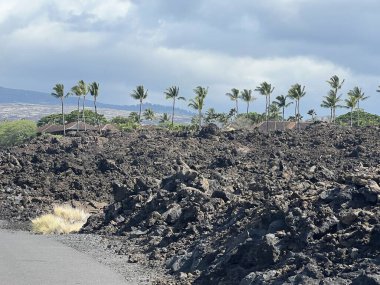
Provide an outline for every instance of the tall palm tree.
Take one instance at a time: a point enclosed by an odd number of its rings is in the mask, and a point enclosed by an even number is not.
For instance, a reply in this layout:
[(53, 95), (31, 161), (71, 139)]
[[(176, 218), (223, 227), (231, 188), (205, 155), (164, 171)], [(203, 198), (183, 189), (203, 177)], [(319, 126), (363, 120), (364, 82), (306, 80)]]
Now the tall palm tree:
[(348, 96), (352, 97), (351, 96), (356, 98), (357, 108), (357, 124), (359, 127), (360, 117), (360, 101), (363, 101), (369, 98), (369, 96), (365, 96), (365, 94), (366, 93), (362, 92), (361, 88), (360, 88), (356, 86), (351, 90), (348, 92)]
[(338, 95), (338, 91), (342, 88), (342, 86), (345, 81), (343, 78), (342, 82), (337, 75), (334, 75), (326, 82), (330, 85), (331, 89), (328, 94), (325, 98), (331, 107), (331, 116), (332, 114), (331, 123), (335, 123), (336, 114), (335, 114), (337, 106), (338, 107), (342, 107), (342, 106), (337, 104), (341, 101), (341, 95)]
[(298, 130), (300, 130), (300, 117), (301, 119), (300, 112), (300, 99), (306, 95), (305, 88), (305, 86), (301, 86), (299, 83), (292, 85), (288, 92), (288, 96), (294, 100), (296, 104), (296, 118), (297, 122)]
[(258, 87), (256, 87), (255, 91), (257, 91), (262, 95), (266, 97), (266, 114), (267, 130), (268, 132), (269, 126), (269, 107), (271, 103), (271, 101), (270, 97), (273, 92), (275, 88), (270, 84), (266, 82), (262, 82)]
[(278, 106), (278, 107), (282, 109), (282, 121), (286, 120), (285, 119), (285, 108), (289, 107), (289, 106), (294, 103), (292, 102), (287, 103), (287, 100), (288, 96), (280, 95), (281, 96), (277, 96), (276, 99), (277, 101), (272, 102)]
[(175, 104), (176, 100), (187, 100), (183, 97), (179, 96), (179, 87), (175, 86), (172, 86), (172, 87), (165, 89), (167, 90), (163, 93), (166, 95), (166, 99), (171, 99), (173, 100), (172, 111), (171, 125), (173, 126), (174, 124), (174, 120)]
[(87, 130), (86, 128), (85, 111), (85, 103), (86, 95), (88, 94), (88, 90), (87, 85), (83, 80), (81, 80), (78, 82), (78, 86), (80, 90), (82, 97), (83, 95), (82, 110), (82, 115), (85, 131)]
[(226, 93), (226, 95), (233, 101), (235, 101), (236, 107), (236, 114), (237, 116), (239, 111), (238, 108), (238, 103), (239, 95), (240, 91), (238, 89), (234, 88), (231, 89), (231, 92)]
[(150, 108), (146, 109), (145, 108), (143, 115), (146, 120), (150, 120), (150, 121), (154, 119), (155, 118), (155, 114), (153, 110)]
[(198, 110), (199, 130), (201, 129), (202, 123), (202, 110), (204, 106), (204, 100), (207, 95), (208, 91), (208, 87), (206, 88), (205, 88), (201, 86), (198, 86), (193, 90), (195, 94), (196, 95), (194, 99), (191, 99), (189, 104), (188, 105), (188, 106), (194, 108), (192, 109)]
[(78, 97), (77, 112), (77, 132), (79, 132), (79, 128), (80, 114), (79, 107), (80, 109), (80, 99), (82, 95), (82, 91), (78, 85), (71, 87), (71, 92), (77, 96)]
[(64, 91), (64, 86), (63, 84), (59, 84), (57, 83), (53, 88), (54, 93), (51, 93), (51, 95), (61, 100), (61, 105), (62, 119), (63, 131), (64, 137), (66, 134), (65, 124), (64, 109), (64, 98), (68, 96), (69, 94), (68, 92), (65, 96)]
[(328, 95), (324, 96), (325, 99), (322, 102), (321, 106), (322, 108), (326, 108), (330, 109), (330, 122), (331, 124), (334, 120), (334, 113), (333, 111), (336, 106), (338, 103), (338, 101), (336, 97), (331, 90), (330, 90)]
[(147, 98), (148, 94), (148, 90), (145, 91), (144, 88), (144, 86), (140, 85), (138, 86), (137, 86), (135, 90), (132, 91), (131, 97), (137, 100), (139, 100), (140, 105), (139, 112), (139, 122), (141, 122), (141, 118), (142, 106), (143, 100)]
[(354, 94), (353, 90), (350, 90), (348, 93), (348, 98), (346, 99), (345, 100), (346, 105), (345, 106), (346, 108), (350, 108), (350, 125), (352, 128), (353, 122), (353, 109), (357, 106), (358, 100), (358, 99)]
[(247, 107), (246, 111), (247, 115), (249, 112), (249, 108), (250, 102), (254, 101), (256, 98), (252, 96), (252, 91), (250, 88), (249, 90), (245, 89), (242, 91), (241, 92), (241, 99), (245, 102), (247, 103)]
[(306, 113), (312, 117), (312, 121), (314, 122), (315, 121), (316, 111), (313, 109), (311, 109)]
[(89, 83), (88, 89), (90, 93), (90, 95), (94, 97), (94, 108), (95, 110), (96, 122), (99, 129), (99, 121), (98, 117), (96, 101), (99, 94), (99, 83), (95, 82), (94, 82), (90, 84)]

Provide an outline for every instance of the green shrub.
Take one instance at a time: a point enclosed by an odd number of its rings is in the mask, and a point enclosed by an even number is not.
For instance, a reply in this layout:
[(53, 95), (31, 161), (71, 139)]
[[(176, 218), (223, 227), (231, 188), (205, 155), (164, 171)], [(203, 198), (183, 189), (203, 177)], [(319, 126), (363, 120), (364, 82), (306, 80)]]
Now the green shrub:
[(20, 144), (36, 136), (37, 132), (37, 127), (35, 122), (26, 120), (21, 120), (17, 121), (9, 121), (0, 123), (0, 147), (7, 147), (15, 145)]
[[(379, 125), (380, 123), (380, 116), (362, 111), (360, 110), (354, 110), (352, 114), (352, 120), (353, 126), (362, 126)], [(351, 114), (349, 111), (348, 113), (347, 113), (336, 118), (336, 122), (341, 125), (350, 126)]]
[(195, 131), (198, 129), (198, 125), (192, 124), (186, 124), (174, 123), (173, 125), (169, 122), (165, 122), (163, 123), (159, 123), (159, 125), (158, 126), (162, 128), (166, 128), (170, 130), (171, 131)]
[(137, 123), (133, 122), (130, 121), (130, 122), (118, 124), (115, 124), (117, 128), (121, 130), (122, 131), (129, 132), (137, 129), (141, 126)]
[(119, 116), (115, 116), (117, 117), (113, 117), (111, 120), (111, 123), (119, 125), (120, 124), (126, 124), (130, 122), (131, 120), (127, 117)]
[[(85, 111), (85, 117), (86, 123), (93, 125), (97, 125), (97, 119), (99, 120), (99, 124), (106, 124), (107, 120), (103, 114), (98, 114), (96, 117), (96, 113), (91, 110), (87, 109)], [(57, 124), (61, 125), (62, 123), (62, 114), (58, 113), (60, 114), (51, 114), (43, 117), (37, 122), (37, 126), (39, 127), (48, 124)], [(65, 114), (65, 119), (66, 123), (77, 122), (78, 114), (78, 112), (79, 111), (75, 110), (67, 114)], [(83, 113), (82, 109), (79, 113), (80, 119), (81, 121), (82, 119)]]

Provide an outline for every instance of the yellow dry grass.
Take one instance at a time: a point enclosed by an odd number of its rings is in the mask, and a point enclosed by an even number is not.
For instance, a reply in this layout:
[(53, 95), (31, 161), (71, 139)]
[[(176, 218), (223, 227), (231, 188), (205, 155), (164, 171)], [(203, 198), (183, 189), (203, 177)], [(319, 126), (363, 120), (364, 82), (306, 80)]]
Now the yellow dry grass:
[(61, 206), (55, 206), (53, 210), (53, 214), (71, 223), (81, 222), (82, 221), (86, 221), (89, 215), (84, 210), (76, 208), (73, 208), (69, 206), (65, 205)]
[(32, 220), (32, 230), (37, 233), (46, 234), (51, 234), (55, 233), (58, 234), (65, 234), (69, 233), (78, 232), (86, 221), (89, 216), (84, 210), (78, 209), (73, 208), (69, 206), (55, 206), (52, 214), (46, 214), (36, 218)]

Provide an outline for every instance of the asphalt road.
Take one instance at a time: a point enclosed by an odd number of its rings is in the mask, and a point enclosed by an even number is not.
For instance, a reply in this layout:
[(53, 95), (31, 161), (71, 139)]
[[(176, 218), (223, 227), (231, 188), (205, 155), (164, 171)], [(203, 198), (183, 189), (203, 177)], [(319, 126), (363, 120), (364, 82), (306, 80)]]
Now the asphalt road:
[(0, 229), (0, 284), (17, 285), (63, 285), (85, 284), (92, 285), (118, 285), (127, 284), (123, 277), (114, 272), (109, 268), (99, 263), (88, 256), (58, 242), (39, 235), (34, 235), (27, 232), (17, 231), (14, 232)]

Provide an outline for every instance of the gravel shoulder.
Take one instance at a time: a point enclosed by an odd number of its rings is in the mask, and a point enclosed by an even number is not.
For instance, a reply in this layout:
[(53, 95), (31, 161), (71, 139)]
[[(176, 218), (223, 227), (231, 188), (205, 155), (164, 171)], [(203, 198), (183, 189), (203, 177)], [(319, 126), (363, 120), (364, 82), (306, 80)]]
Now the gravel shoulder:
[(116, 285), (121, 285), (125, 284), (130, 285), (143, 283), (125, 281), (122, 275), (118, 274), (110, 268), (99, 263), (91, 257), (61, 243), (54, 239), (50, 239), (44, 236), (34, 235), (28, 232), (18, 231), (0, 230), (0, 284), (29, 285), (54, 284), (60, 285), (69, 284), (88, 284), (99, 285), (103, 284)]
[[(166, 276), (164, 271), (148, 265), (143, 265), (137, 262), (136, 258), (129, 254), (118, 254), (115, 250), (126, 244), (119, 238), (106, 237), (98, 235), (88, 234), (71, 234), (69, 235), (53, 235), (47, 236), (48, 239), (57, 241), (89, 256), (90, 256), (98, 262), (110, 268), (117, 273), (124, 277), (128, 284), (148, 285), (149, 284), (170, 284), (174, 281), (169, 280), (170, 277)], [(131, 247), (131, 252), (134, 250)]]
[[(113, 238), (90, 234), (49, 235), (41, 236), (28, 232), (29, 226), (28, 222), (16, 223), (0, 220), (0, 232), (4, 235), (1, 240), (3, 244), (7, 241), (16, 239), (21, 236), (23, 240), (27, 239), (29, 244), (35, 246), (32, 240), (42, 240), (49, 246), (53, 244), (55, 249), (60, 247), (57, 243), (63, 245), (63, 248), (69, 248), (74, 250), (70, 254), (77, 254), (82, 257), (84, 256), (87, 262), (94, 262), (95, 265), (103, 265), (98, 268), (105, 268), (108, 273), (112, 272), (123, 281), (117, 284), (139, 285), (162, 284), (171, 284), (170, 277), (165, 276), (165, 272), (147, 265), (143, 265), (136, 262), (137, 260), (128, 255), (121, 255), (116, 253), (114, 249), (119, 248), (124, 244), (121, 239), (117, 237)], [(18, 284), (29, 284), (30, 279), (21, 280)], [(7, 267), (2, 267), (4, 270), (13, 266), (7, 261)], [(22, 247), (28, 251), (29, 246), (24, 241), (24, 245), (28, 248)], [(4, 256), (0, 255), (2, 260), (9, 260)], [(107, 284), (113, 284), (111, 278)], [(94, 283), (77, 283), (80, 284), (96, 284)], [(31, 256), (30, 261), (36, 258)], [(14, 257), (18, 254), (13, 253)], [(32, 267), (36, 266), (33, 262)], [(5, 276), (12, 277), (9, 274)], [(51, 281), (57, 282), (56, 279)]]

